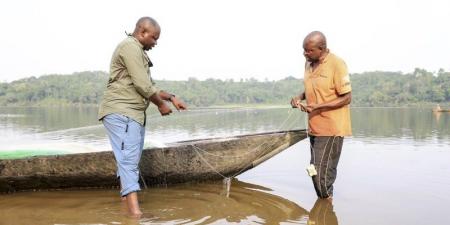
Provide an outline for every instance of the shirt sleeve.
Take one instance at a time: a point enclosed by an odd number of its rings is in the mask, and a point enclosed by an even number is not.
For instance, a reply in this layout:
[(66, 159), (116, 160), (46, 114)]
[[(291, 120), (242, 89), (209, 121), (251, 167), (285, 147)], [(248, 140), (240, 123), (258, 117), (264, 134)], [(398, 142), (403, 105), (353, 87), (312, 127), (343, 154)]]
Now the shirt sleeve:
[(131, 44), (126, 44), (123, 48), (120, 55), (131, 78), (131, 80), (137, 92), (146, 99), (148, 99), (154, 94), (158, 92), (158, 89), (151, 80), (149, 75), (141, 51), (142, 51), (138, 46)]
[(347, 68), (346, 64), (342, 61), (338, 61), (335, 66), (334, 81), (335, 88), (338, 94), (340, 95), (345, 94), (351, 92), (351, 86), (350, 79)]

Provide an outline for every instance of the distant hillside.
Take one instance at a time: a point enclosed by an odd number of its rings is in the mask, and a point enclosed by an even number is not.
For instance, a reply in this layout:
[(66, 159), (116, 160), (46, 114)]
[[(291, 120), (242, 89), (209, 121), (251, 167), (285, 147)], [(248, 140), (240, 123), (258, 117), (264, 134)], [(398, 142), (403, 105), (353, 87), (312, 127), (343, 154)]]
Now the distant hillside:
[[(397, 72), (384, 72), (378, 71), (359, 74), (351, 74), (353, 106), (399, 106), (450, 102), (450, 73), (442, 70), (435, 74), (422, 69), (416, 69), (412, 74), (404, 74)], [(291, 97), (304, 89), (302, 80), (292, 77), (276, 81), (258, 81), (254, 79), (242, 79), (238, 81), (229, 80), (209, 79), (202, 81), (190, 77), (187, 81), (171, 81), (161, 80), (156, 82), (161, 89), (165, 89), (177, 94), (189, 105), (204, 106), (238, 104), (288, 104)], [(0, 106), (30, 106), (68, 104), (99, 104), (106, 85), (108, 74), (100, 71), (87, 71), (68, 75), (47, 75), (37, 78), (33, 77), (19, 80), (8, 83), (0, 83)]]

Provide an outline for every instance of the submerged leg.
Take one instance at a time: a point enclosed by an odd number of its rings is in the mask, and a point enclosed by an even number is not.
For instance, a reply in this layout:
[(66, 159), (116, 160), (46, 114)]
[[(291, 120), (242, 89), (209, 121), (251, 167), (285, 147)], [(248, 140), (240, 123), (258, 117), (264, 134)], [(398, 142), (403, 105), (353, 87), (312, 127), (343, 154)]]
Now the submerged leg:
[(332, 198), (333, 194), (333, 184), (336, 178), (337, 171), (337, 167), (342, 147), (343, 137), (330, 136), (324, 137), (316, 137), (312, 136), (310, 140), (311, 144), (311, 164), (314, 164), (318, 174), (312, 177), (314, 187), (319, 198)]
[(115, 158), (117, 163), (118, 173), (120, 181), (121, 194), (122, 198), (127, 204), (128, 211), (132, 217), (140, 216), (142, 213), (139, 208), (137, 193), (136, 192), (141, 190), (138, 182), (139, 178), (139, 167), (138, 169), (139, 162), (142, 152), (143, 129), (146, 129), (135, 121), (127, 117), (116, 114), (110, 114), (103, 119), (103, 122), (110, 138)]
[(139, 218), (142, 216), (142, 212), (139, 207), (137, 192), (130, 192), (126, 197), (126, 201), (128, 209), (128, 211), (131, 217), (135, 218)]

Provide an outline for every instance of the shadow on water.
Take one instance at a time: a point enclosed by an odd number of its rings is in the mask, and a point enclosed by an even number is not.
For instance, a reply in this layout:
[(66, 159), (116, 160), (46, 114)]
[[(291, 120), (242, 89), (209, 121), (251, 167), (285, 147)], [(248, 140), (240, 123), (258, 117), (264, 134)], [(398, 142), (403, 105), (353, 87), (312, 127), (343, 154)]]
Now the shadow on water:
[(234, 180), (232, 181), (231, 190), (228, 198), (224, 185), (220, 182), (213, 182), (194, 184), (186, 184), (178, 185), (167, 188), (150, 188), (139, 193), (141, 207), (144, 213), (143, 219), (138, 220), (127, 218), (125, 207), (121, 202), (116, 190), (93, 190), (20, 193), (0, 196), (0, 224), (33, 224), (37, 225), (44, 224), (307, 224), (312, 224), (334, 225), (338, 223), (330, 204), (326, 201), (317, 201), (310, 214), (306, 210), (290, 200), (271, 194), (271, 189), (257, 185)]

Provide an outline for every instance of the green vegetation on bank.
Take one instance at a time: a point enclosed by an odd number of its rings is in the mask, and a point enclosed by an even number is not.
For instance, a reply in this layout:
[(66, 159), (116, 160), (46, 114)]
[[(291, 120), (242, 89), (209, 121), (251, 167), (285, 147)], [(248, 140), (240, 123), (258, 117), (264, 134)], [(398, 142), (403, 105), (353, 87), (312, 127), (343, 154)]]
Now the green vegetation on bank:
[[(380, 71), (351, 74), (353, 93), (352, 106), (400, 106), (441, 103), (450, 103), (450, 73), (441, 69), (435, 74), (422, 69), (415, 69), (414, 73), (406, 74), (399, 72), (384, 72)], [(283, 105), (288, 103), (291, 97), (303, 90), (303, 83), (301, 79), (290, 77), (276, 81), (259, 81), (255, 79), (242, 79), (238, 81), (231, 80), (209, 79), (202, 81), (190, 77), (187, 81), (178, 81), (156, 80), (157, 86), (177, 94), (190, 105), (195, 106), (248, 105)], [(46, 75), (38, 78), (32, 77), (19, 80), (8, 83), (0, 83), (0, 106), (43, 106), (85, 104), (99, 104), (108, 78), (108, 73), (98, 71), (94, 72), (88, 71), (66, 75)]]

